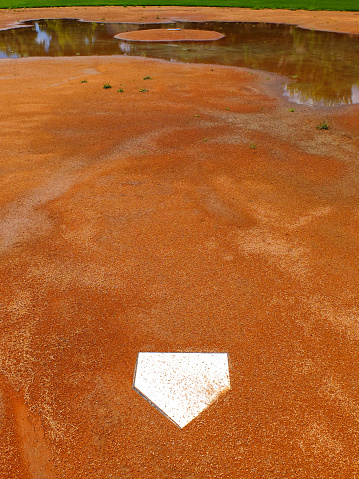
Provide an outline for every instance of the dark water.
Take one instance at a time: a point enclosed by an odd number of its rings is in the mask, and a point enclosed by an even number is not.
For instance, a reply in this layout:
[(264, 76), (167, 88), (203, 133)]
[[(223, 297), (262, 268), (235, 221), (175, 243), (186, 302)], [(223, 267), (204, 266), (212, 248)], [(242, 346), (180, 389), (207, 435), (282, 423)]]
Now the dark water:
[[(210, 22), (183, 22), (172, 24), (160, 24), (95, 23), (66, 19), (49, 19), (23, 23), (28, 27), (0, 31), (0, 58), (11, 58), (41, 56), (110, 55), (130, 55), (164, 59), (172, 61), (206, 63), (236, 66), (276, 73), (288, 77), (284, 80), (284, 93), (290, 100), (300, 103), (333, 105), (359, 103), (359, 35), (342, 34), (304, 30), (294, 26), (262, 23)], [(154, 28), (177, 28), (213, 30), (226, 34), (225, 38), (212, 42), (145, 43), (122, 41), (112, 37), (121, 32)]]

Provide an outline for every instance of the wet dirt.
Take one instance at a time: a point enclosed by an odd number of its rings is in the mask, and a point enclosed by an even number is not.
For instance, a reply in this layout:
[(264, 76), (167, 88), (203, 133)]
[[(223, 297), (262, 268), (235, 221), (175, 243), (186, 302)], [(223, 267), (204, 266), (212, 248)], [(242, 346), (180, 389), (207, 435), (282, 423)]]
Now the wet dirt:
[[(277, 79), (265, 80), (267, 74), (223, 66), (184, 64), (130, 57), (63, 58), (0, 60), (0, 125), (2, 130), (0, 161), (0, 320), (1, 324), (0, 347), (0, 477), (7, 478), (264, 478), (355, 478), (358, 474), (358, 338), (358, 191), (359, 107), (355, 105), (331, 109), (312, 109), (300, 104), (290, 111), (291, 104), (276, 93)], [(232, 389), (181, 431), (131, 389), (138, 351), (212, 351), (229, 353)], [(99, 10), (96, 14), (127, 11), (112, 8)], [(319, 130), (317, 126), (326, 119), (330, 130)], [(11, 11), (12, 20), (24, 14)]]
[(359, 17), (356, 12), (311, 11), (273, 10), (267, 9), (257, 10), (241, 8), (197, 7), (161, 7), (155, 6), (140, 7), (113, 7), (63, 7), (23, 9), (12, 10), (0, 9), (0, 28), (6, 28), (16, 26), (18, 21), (44, 18), (79, 18), (89, 21), (159, 23), (166, 21), (226, 21), (259, 22), (280, 23), (297, 25), (303, 28), (359, 34)]

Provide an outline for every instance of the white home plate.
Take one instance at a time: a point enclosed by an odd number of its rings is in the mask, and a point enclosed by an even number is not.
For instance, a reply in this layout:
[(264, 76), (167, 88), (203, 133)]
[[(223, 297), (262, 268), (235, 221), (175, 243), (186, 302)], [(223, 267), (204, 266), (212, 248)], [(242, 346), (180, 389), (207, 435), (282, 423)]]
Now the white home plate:
[(217, 399), (219, 395), (230, 389), (230, 383), (227, 353), (162, 353), (140, 352), (138, 354), (133, 387), (165, 415), (177, 425), (182, 428), (186, 425)]

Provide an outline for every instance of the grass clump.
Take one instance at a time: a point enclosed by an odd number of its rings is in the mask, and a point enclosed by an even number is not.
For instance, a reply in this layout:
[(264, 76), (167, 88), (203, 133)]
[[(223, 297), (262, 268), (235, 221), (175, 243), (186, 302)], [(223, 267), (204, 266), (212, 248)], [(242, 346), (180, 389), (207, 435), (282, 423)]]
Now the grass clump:
[(113, 87), (109, 84), (109, 83), (105, 83), (103, 86), (103, 89), (109, 89)]
[(329, 130), (329, 125), (327, 121), (322, 121), (317, 127), (317, 129), (322, 130)]

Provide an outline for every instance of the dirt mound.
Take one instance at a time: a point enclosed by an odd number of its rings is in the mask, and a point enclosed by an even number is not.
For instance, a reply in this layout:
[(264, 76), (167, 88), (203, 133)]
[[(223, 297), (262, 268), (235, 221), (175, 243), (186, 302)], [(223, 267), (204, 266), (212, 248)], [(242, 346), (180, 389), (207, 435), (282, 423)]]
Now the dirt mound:
[(148, 30), (143, 30), (121, 33), (114, 36), (117, 39), (134, 41), (149, 42), (168, 42), (177, 41), (175, 42), (184, 41), (212, 41), (224, 38), (225, 35), (218, 32), (212, 31), (188, 29), (150, 29)]

